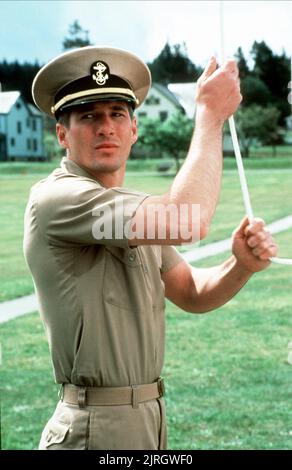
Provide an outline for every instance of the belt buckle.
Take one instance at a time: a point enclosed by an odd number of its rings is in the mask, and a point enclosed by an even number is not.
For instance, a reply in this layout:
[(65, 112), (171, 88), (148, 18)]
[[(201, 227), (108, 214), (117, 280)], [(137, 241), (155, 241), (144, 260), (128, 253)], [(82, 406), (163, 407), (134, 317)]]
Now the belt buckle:
[(164, 396), (165, 394), (165, 390), (164, 379), (161, 377), (159, 377), (157, 381), (158, 391), (160, 395), (160, 397)]

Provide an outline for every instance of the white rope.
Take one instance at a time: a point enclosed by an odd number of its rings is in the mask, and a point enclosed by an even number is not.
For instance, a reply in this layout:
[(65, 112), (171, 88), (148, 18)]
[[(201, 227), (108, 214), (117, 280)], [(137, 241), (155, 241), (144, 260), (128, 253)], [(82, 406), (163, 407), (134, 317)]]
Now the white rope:
[[(234, 118), (235, 117), (231, 116), (228, 121), (235, 155), (239, 176), (244, 204), (246, 213), (250, 222), (253, 218), (253, 212), (251, 204), (250, 199), (246, 178), (243, 165), (241, 153), (238, 141)], [(273, 263), (285, 265), (292, 265), (292, 259), (287, 258), (271, 257), (270, 259)]]
[(237, 135), (235, 124), (233, 115), (228, 119), (232, 141), (233, 147), (237, 164), (242, 193), (245, 209), (247, 215), (250, 221), (254, 218), (253, 212), (250, 199), (247, 183), (243, 165), (240, 148), (238, 140)]
[[(243, 200), (245, 208), (246, 214), (250, 222), (254, 217), (250, 199), (242, 158), (235, 125), (234, 117), (232, 116), (228, 120), (229, 124), (230, 132), (237, 165), (241, 188)], [(224, 38), (223, 15), (223, 1), (220, 1), (220, 19), (221, 53), (221, 62), (223, 63), (225, 57), (224, 48)], [(285, 265), (292, 265), (292, 259), (288, 258), (271, 257), (270, 259), (273, 263)]]

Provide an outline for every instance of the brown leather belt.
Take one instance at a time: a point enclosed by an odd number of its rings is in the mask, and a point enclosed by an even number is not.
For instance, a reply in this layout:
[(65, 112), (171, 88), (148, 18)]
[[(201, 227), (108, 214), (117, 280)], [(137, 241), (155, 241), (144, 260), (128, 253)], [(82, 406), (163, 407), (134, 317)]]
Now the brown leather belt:
[(139, 403), (144, 402), (162, 397), (165, 394), (163, 378), (159, 378), (156, 382), (149, 384), (136, 385), (125, 387), (87, 387), (77, 386), (70, 384), (63, 384), (61, 394), (61, 400), (67, 403), (77, 405), (81, 408), (88, 406), (100, 406), (123, 405), (132, 405), (133, 408), (138, 408)]

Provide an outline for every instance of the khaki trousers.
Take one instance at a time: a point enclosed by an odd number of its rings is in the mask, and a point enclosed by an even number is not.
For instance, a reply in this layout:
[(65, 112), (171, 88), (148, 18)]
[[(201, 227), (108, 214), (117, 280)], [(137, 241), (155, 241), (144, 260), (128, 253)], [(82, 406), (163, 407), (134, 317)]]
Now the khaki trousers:
[(139, 404), (138, 408), (134, 408), (130, 405), (106, 406), (87, 406), (81, 409), (77, 406), (60, 401), (52, 417), (44, 428), (38, 450), (151, 450), (166, 449), (167, 441), (165, 406), (163, 398), (159, 398)]

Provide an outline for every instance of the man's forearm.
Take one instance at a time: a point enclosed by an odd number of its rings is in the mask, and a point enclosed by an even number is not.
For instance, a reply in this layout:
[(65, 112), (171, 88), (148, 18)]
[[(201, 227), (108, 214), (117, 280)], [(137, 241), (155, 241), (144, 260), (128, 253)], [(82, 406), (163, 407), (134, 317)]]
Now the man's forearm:
[(246, 283), (252, 275), (253, 273), (241, 267), (233, 255), (226, 261), (218, 266), (202, 269), (196, 268), (192, 268), (192, 272), (194, 280), (194, 284), (195, 288), (193, 294), (190, 298), (190, 303), (188, 311), (195, 313), (204, 313), (217, 308), (223, 305), (231, 299)]

